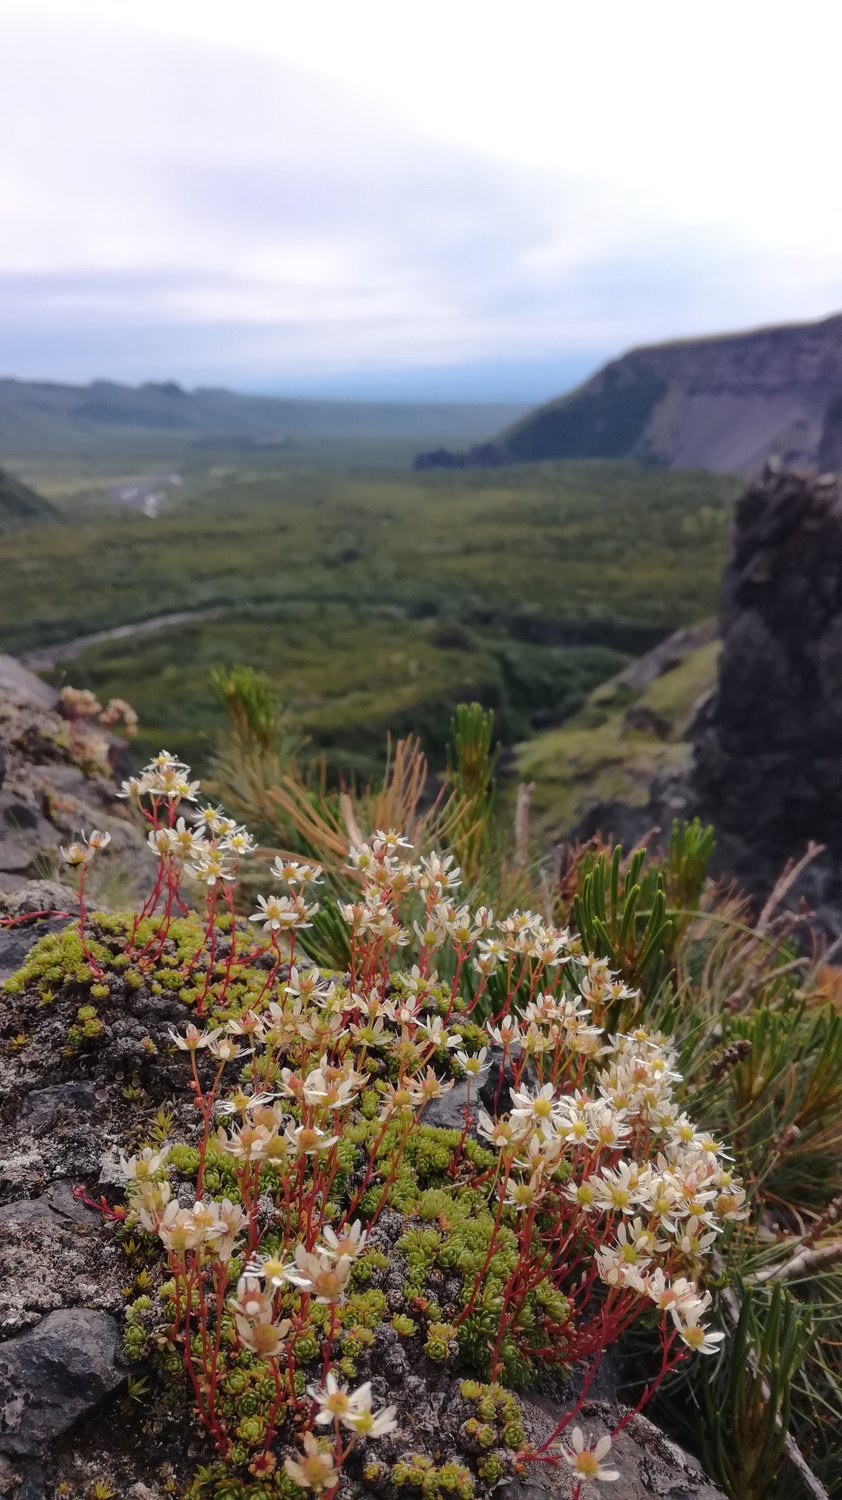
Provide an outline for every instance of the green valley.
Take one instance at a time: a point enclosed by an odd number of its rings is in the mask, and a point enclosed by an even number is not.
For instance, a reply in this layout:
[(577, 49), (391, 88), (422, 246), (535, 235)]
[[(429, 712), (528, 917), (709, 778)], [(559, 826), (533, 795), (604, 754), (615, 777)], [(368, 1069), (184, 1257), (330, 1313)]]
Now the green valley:
[(208, 680), (212, 668), (241, 662), (265, 671), (301, 729), (337, 769), (371, 771), (379, 758), (386, 729), (421, 732), (434, 759), (441, 754), (454, 703), (471, 697), (495, 708), (501, 740), (510, 745), (576, 714), (596, 686), (668, 633), (714, 610), (735, 481), (698, 474), (666, 474), (605, 462), (556, 463), (483, 472), (411, 475), (402, 470), (298, 461), (264, 453), (249, 463), (187, 468), (154, 519), (113, 501), (118, 476), (70, 465), (45, 488), (65, 524), (21, 528), (4, 539), (5, 586), (0, 604), (0, 641), (15, 655), (173, 612), (197, 612), (195, 618), (145, 635), (91, 644), (53, 670), (53, 679), (129, 697), (142, 715), (142, 751), (168, 743), (201, 766), (221, 716)]

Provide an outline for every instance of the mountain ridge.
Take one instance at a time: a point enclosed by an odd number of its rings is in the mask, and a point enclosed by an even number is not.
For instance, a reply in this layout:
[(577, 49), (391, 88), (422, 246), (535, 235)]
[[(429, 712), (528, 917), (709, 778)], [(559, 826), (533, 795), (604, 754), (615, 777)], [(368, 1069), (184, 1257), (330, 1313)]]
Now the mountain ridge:
[(475, 441), (525, 411), (525, 405), (517, 402), (455, 403), (348, 401), (249, 394), (212, 386), (186, 389), (174, 381), (149, 381), (135, 386), (99, 378), (81, 386), (51, 381), (27, 381), (0, 376), (0, 450), (13, 464), (52, 457), (109, 457), (129, 450), (159, 460), (159, 456), (206, 453), (289, 449), (293, 455), (301, 451), (398, 449), (408, 457), (420, 443), (441, 440), (459, 444)]
[(632, 459), (654, 466), (753, 475), (772, 454), (787, 464), (817, 464), (839, 453), (840, 403), (842, 396), (842, 313), (813, 322), (764, 326), (743, 332), (715, 334), (636, 347), (610, 361), (572, 391), (539, 406), (502, 431), (494, 443), (467, 455), (418, 455), (418, 468), (561, 459)]

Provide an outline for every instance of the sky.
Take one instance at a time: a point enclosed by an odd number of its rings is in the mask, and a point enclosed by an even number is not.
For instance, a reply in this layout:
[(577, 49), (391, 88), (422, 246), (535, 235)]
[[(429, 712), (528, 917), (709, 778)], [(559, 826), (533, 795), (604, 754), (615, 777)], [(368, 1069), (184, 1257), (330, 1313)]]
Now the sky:
[(1, 0), (0, 183), (0, 374), (67, 381), (168, 379), (294, 394), (404, 399), (541, 400), (568, 388), (607, 358), (638, 343), (827, 315), (842, 308), (842, 219), (838, 183), (838, 80), (842, 9), (832, 4), (709, 0), (705, 6), (646, 0), (483, 0)]

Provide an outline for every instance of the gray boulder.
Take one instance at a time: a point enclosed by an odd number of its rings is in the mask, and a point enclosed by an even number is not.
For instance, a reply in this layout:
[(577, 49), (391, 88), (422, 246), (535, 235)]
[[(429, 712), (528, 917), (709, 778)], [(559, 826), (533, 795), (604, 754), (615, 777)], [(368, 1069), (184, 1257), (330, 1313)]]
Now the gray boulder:
[(105, 1312), (82, 1308), (59, 1310), (48, 1315), (34, 1328), (0, 1346), (0, 1452), (34, 1458), (43, 1456), (50, 1442), (68, 1430), (78, 1418), (96, 1408), (101, 1402), (118, 1390), (126, 1375), (120, 1355), (120, 1339), (116, 1321)]

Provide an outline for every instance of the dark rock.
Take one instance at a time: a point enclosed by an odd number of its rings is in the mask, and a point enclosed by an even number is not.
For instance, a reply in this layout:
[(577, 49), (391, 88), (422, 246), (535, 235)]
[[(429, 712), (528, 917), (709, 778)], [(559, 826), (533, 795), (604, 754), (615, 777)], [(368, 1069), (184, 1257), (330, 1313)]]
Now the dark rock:
[(30, 671), (12, 656), (0, 653), (0, 692), (12, 694), (16, 697), (28, 699), (51, 709), (56, 704), (58, 696), (55, 690), (34, 673)]
[[(0, 920), (11, 918), (15, 925), (0, 927), (0, 983), (9, 978), (23, 965), (32, 947), (47, 933), (61, 931), (72, 919), (70, 914), (76, 899), (73, 892), (55, 882), (49, 881), (27, 881), (14, 891), (2, 892), (3, 878), (0, 874)], [(69, 913), (45, 918), (36, 915), (42, 912)], [(33, 917), (31, 921), (19, 920), (29, 916)]]
[(37, 810), (28, 802), (18, 799), (13, 799), (8, 801), (4, 809), (4, 819), (11, 829), (32, 829), (38, 826), (38, 817)]
[(58, 1112), (63, 1111), (75, 1116), (91, 1113), (97, 1104), (93, 1082), (77, 1080), (49, 1086), (31, 1093), (25, 1101), (21, 1114), (22, 1120), (30, 1127), (36, 1130), (52, 1123)]
[[(468, 1098), (468, 1087), (466, 1081), (456, 1083), (452, 1089), (433, 1100), (424, 1109), (423, 1124), (440, 1128), (463, 1130), (465, 1123), (465, 1115)], [(472, 1089), (472, 1098), (476, 1098), (476, 1090)]]
[(15, 1223), (20, 1224), (42, 1219), (64, 1224), (69, 1221), (76, 1224), (91, 1224), (99, 1222), (97, 1214), (73, 1194), (74, 1185), (70, 1180), (58, 1179), (49, 1184), (45, 1191), (40, 1197), (17, 1200), (0, 1206), (0, 1223)]
[(117, 1325), (107, 1313), (88, 1309), (65, 1309), (49, 1314), (36, 1328), (0, 1345), (0, 1452), (37, 1458), (43, 1455), (49, 1443), (121, 1386), (125, 1374), (119, 1352), (120, 1343)]
[[(48, 880), (33, 880), (9, 897), (0, 902), (0, 916), (16, 917), (39, 914), (46, 911), (68, 917), (71, 913), (75, 914), (77, 906), (77, 899), (74, 891), (56, 881)], [(31, 932), (36, 931), (33, 927), (25, 929)]]
[(749, 488), (737, 507), (731, 557), (724, 576), (721, 619), (722, 643), (717, 690), (697, 731), (694, 781), (702, 801), (713, 809), (717, 824), (783, 859), (816, 838), (842, 856), (842, 539), (842, 501), (835, 481), (768, 466), (760, 480)]
[[(834, 477), (787, 470), (770, 462), (736, 507), (730, 559), (724, 577), (720, 625), (722, 641), (716, 689), (698, 704), (687, 734), (692, 746), (691, 764), (664, 772), (652, 780), (639, 806), (611, 800), (592, 806), (571, 833), (581, 840), (599, 833), (630, 846), (644, 842), (663, 846), (674, 819), (700, 818), (713, 824), (717, 842), (711, 873), (738, 885), (760, 905), (767, 899), (788, 860), (800, 858), (811, 840), (827, 851), (811, 863), (787, 893), (786, 907), (811, 911), (810, 924), (835, 939), (842, 932), (842, 499)], [(635, 709), (628, 709), (626, 721), (636, 728)]]
[(487, 1063), (483, 1071), (469, 1083), (467, 1079), (456, 1082), (453, 1088), (430, 1102), (425, 1108), (423, 1118), (424, 1124), (446, 1129), (464, 1129), (466, 1121), (466, 1112), (470, 1103), (472, 1125), (476, 1119), (483, 1086), (491, 1065)]
[[(480, 1077), (479, 1089), (474, 1091), (474, 1097), (478, 1098), (480, 1106), (490, 1113), (506, 1113), (511, 1107), (511, 1091), (515, 1081), (512, 1062), (504, 1053), (501, 1047), (493, 1046), (490, 1051), (490, 1062)], [(531, 1088), (535, 1087), (536, 1079), (532, 1063), (528, 1062), (521, 1074), (521, 1086), (525, 1085)]]

